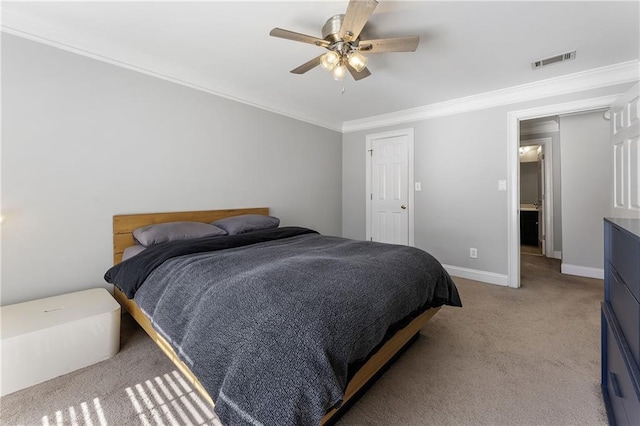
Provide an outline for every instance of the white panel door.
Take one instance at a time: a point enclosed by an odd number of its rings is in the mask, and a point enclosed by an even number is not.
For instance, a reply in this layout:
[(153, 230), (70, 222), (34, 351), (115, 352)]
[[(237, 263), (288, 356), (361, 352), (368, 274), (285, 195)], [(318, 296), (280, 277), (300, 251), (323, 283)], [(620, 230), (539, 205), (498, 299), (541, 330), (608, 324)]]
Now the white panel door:
[(613, 166), (612, 217), (640, 217), (640, 111), (639, 107), (640, 93), (640, 83), (636, 85), (618, 99), (610, 109), (610, 132), (612, 147)]
[(372, 175), (371, 184), (371, 237), (373, 241), (405, 245), (409, 245), (408, 208), (408, 189), (409, 179), (408, 160), (409, 156), (408, 145), (408, 139), (405, 135), (372, 140), (371, 151), (371, 171)]

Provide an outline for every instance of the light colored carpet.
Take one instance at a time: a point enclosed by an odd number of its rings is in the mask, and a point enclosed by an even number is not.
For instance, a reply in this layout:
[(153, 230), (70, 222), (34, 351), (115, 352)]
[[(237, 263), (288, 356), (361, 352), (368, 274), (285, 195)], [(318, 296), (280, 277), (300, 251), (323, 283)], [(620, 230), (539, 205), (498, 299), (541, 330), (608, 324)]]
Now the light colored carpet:
[[(535, 256), (522, 256), (523, 287), (516, 290), (455, 278), (465, 307), (461, 309), (446, 307), (442, 309), (421, 332), (421, 337), (340, 420), (339, 425), (595, 425), (606, 424), (606, 415), (599, 387), (600, 359), (600, 321), (599, 306), (603, 291), (603, 281), (559, 274), (559, 261)], [(124, 315), (121, 352), (112, 359), (4, 397), (0, 401), (0, 424), (5, 425), (61, 425), (218, 424), (211, 411), (186, 384), (181, 384), (174, 367), (129, 316)]]
[(459, 309), (444, 307), (423, 330), (421, 337), (343, 418), (343, 425), (370, 424), (439, 425), (592, 425), (607, 424), (606, 414), (600, 390), (600, 302), (603, 296), (603, 281), (560, 274), (560, 261), (536, 256), (522, 256), (522, 289), (511, 289), (455, 278), (465, 307)]
[(211, 407), (207, 406), (176, 371), (174, 365), (135, 322), (129, 314), (122, 315), (121, 351), (111, 359), (9, 395), (0, 398), (0, 426), (33, 425), (52, 426), (66, 425), (109, 426), (142, 425), (201, 425), (206, 424), (219, 425)]

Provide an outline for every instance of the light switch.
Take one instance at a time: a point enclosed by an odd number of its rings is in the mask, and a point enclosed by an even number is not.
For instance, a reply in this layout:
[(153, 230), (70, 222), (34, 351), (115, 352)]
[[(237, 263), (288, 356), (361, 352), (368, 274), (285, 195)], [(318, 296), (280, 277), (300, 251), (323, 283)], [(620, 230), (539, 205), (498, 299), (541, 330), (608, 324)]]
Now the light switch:
[(415, 191), (421, 191), (421, 183), (419, 182), (415, 182)]
[(499, 180), (498, 183), (498, 190), (501, 191), (506, 191), (507, 189), (507, 181), (505, 180)]

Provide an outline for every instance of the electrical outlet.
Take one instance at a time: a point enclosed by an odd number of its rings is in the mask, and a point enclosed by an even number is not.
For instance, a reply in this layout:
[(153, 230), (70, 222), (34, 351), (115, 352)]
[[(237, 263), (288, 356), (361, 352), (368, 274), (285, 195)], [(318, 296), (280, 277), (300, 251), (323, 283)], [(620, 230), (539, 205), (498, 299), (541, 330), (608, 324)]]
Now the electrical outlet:
[(477, 248), (470, 248), (470, 258), (476, 258), (478, 257)]

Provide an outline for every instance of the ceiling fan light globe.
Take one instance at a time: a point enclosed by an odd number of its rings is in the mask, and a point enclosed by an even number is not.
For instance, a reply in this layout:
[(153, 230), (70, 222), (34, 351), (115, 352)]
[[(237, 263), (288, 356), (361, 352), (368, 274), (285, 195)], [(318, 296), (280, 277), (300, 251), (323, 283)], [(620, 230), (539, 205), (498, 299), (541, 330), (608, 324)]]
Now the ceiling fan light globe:
[(320, 63), (323, 69), (327, 71), (333, 71), (336, 66), (339, 63), (340, 57), (336, 51), (330, 51), (322, 55), (320, 59)]
[(333, 76), (334, 80), (339, 81), (345, 80), (344, 79), (346, 75), (346, 66), (342, 64), (340, 64), (333, 69)]
[(367, 65), (368, 59), (363, 55), (358, 52), (353, 52), (349, 55), (348, 59), (348, 63), (358, 72), (361, 72)]

